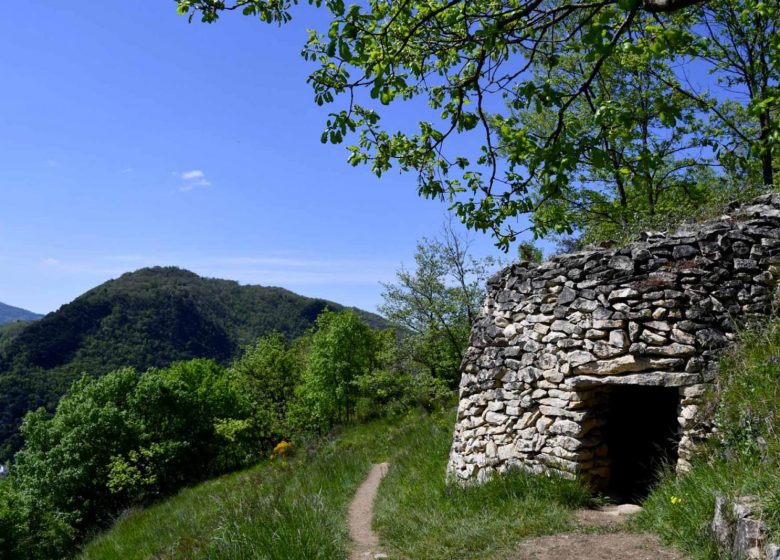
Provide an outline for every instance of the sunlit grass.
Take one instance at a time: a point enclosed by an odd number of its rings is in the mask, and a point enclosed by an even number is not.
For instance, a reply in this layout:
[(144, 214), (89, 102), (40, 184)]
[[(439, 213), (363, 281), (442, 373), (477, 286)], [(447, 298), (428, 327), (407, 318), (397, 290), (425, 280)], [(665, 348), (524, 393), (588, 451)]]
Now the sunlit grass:
[(387, 553), (393, 558), (421, 560), (487, 558), (498, 551), (510, 549), (526, 536), (554, 533), (570, 528), (571, 510), (588, 502), (590, 494), (580, 485), (571, 481), (516, 472), (483, 485), (466, 489), (448, 488), (445, 482), (445, 471), (454, 421), (454, 414), (433, 416), (429, 421), (415, 423), (395, 436), (396, 448), (388, 475), (380, 488), (375, 521)]
[(557, 532), (569, 528), (570, 510), (588, 501), (587, 491), (573, 482), (516, 473), (468, 491), (446, 487), (444, 477), (455, 414), (414, 414), (346, 429), (335, 440), (309, 455), (301, 452), (290, 460), (271, 460), (252, 469), (207, 482), (149, 508), (127, 513), (113, 528), (88, 544), (81, 559), (202, 559), (337, 560), (347, 558), (349, 544), (346, 523), (347, 505), (372, 463), (389, 461), (392, 466), (380, 489), (375, 523), (384, 548), (392, 557), (424, 560), (472, 558), (489, 558), (492, 553), (510, 548), (525, 536)]
[(761, 327), (742, 332), (739, 345), (721, 359), (718, 381), (719, 388), (716, 415), (719, 433), (701, 454), (689, 474), (679, 477), (667, 472), (645, 502), (645, 508), (636, 521), (636, 528), (657, 532), (667, 542), (673, 544), (697, 559), (712, 559), (729, 556), (727, 551), (718, 551), (709, 528), (714, 512), (715, 495), (730, 497), (757, 496), (762, 504), (764, 520), (768, 522), (774, 541), (780, 540), (780, 437), (777, 430), (780, 423), (780, 321), (773, 321)]

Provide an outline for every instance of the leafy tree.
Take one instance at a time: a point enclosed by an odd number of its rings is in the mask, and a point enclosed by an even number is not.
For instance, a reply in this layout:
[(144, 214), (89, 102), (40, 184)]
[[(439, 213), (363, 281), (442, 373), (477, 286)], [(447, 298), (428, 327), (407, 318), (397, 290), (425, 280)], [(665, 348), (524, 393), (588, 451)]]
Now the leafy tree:
[(296, 388), (296, 400), (290, 407), (290, 420), (299, 430), (324, 432), (335, 424), (348, 421), (352, 418), (359, 391), (357, 379), (368, 374), (378, 367), (384, 338), (374, 331), (350, 310), (339, 313), (325, 312), (317, 319), (315, 330), (312, 336), (300, 385)]
[(60, 558), (70, 551), (85, 533), (108, 523), (123, 509), (168, 494), (185, 485), (238, 466), (253, 458), (235, 453), (238, 439), (226, 437), (225, 425), (242, 425), (249, 428), (250, 408), (227, 371), (212, 360), (196, 360), (175, 364), (163, 370), (150, 370), (142, 375), (129, 368), (117, 370), (97, 379), (85, 376), (76, 382), (61, 400), (54, 415), (50, 418), (42, 408), (28, 414), (23, 422), (24, 447), (16, 454), (10, 477), (0, 485), (0, 527), (9, 529), (0, 545), (10, 551), (9, 558)]
[(518, 259), (522, 262), (529, 262), (540, 263), (543, 259), (543, 252), (530, 241), (522, 242), (518, 245)]
[[(759, 1), (753, 0), (709, 0), (697, 10), (706, 31), (706, 42), (699, 54), (712, 65), (712, 70), (729, 93), (730, 100), (710, 111), (721, 140), (721, 153), (724, 160), (738, 154), (741, 166), (750, 170), (754, 161), (758, 163), (762, 185), (774, 185), (778, 171), (773, 158), (777, 157), (780, 134), (778, 123), (780, 100), (778, 85), (780, 78), (780, 3), (776, 0)], [(743, 94), (741, 103), (732, 93), (735, 89)]]
[(427, 369), (433, 377), (445, 380), (453, 388), (459, 380), (459, 368), (466, 348), (471, 327), (477, 316), (484, 294), (484, 283), (488, 274), (497, 264), (494, 258), (476, 259), (469, 254), (469, 241), (461, 238), (447, 224), (440, 239), (424, 239), (418, 244), (415, 259), (416, 267), (414, 271), (408, 271), (402, 268), (396, 273), (397, 282), (384, 284), (383, 303), (380, 310), (390, 321), (409, 333), (404, 340), (407, 352), (413, 360)]
[[(652, 223), (659, 215), (668, 220), (670, 214), (681, 216), (706, 203), (718, 184), (709, 169), (713, 162), (706, 150), (713, 144), (700, 134), (704, 126), (698, 111), (698, 104), (678, 90), (670, 89), (669, 84), (679, 84), (669, 65), (645, 52), (628, 51), (617, 54), (605, 63), (587, 91), (572, 104), (564, 118), (564, 126), (579, 137), (577, 172), (571, 183), (561, 189), (558, 198), (538, 203), (534, 218), (537, 223), (565, 222), (582, 234), (583, 243), (623, 240), (640, 224)], [(573, 92), (587, 68), (586, 57), (579, 53), (560, 55), (556, 75), (551, 79), (559, 88)], [(513, 117), (523, 126), (541, 137), (557, 122), (555, 108), (522, 107), (513, 111)], [(705, 185), (703, 177), (710, 179)]]
[(245, 396), (251, 404), (254, 424), (254, 439), (272, 444), (290, 436), (286, 421), (288, 402), (292, 400), (295, 388), (299, 381), (303, 367), (304, 357), (299, 344), (288, 344), (280, 333), (274, 333), (261, 339), (232, 364), (231, 369), (235, 374)]
[[(601, 175), (616, 166), (610, 157), (588, 158), (593, 146), (581, 140), (579, 127), (572, 126), (570, 115), (588, 100), (599, 100), (596, 90), (606, 74), (638, 88), (643, 85), (641, 74), (614, 72), (625, 56), (643, 57), (658, 81), (667, 78), (678, 95), (654, 95), (651, 116), (672, 132), (692, 101), (700, 112), (718, 116), (723, 104), (695, 92), (669, 75), (669, 64), (686, 68), (705, 59), (717, 60), (716, 73), (733, 79), (751, 89), (752, 84), (729, 59), (738, 51), (750, 55), (749, 42), (764, 33), (763, 85), (747, 107), (760, 123), (758, 136), (743, 134), (751, 152), (771, 162), (771, 145), (777, 141), (777, 125), (766, 118), (777, 113), (777, 32), (777, 0), (607, 0), (603, 2), (459, 1), (402, 2), (375, 0), (347, 7), (342, 0), (309, 0), (328, 9), (331, 23), (326, 34), (311, 33), (303, 55), (320, 65), (309, 77), (318, 105), (344, 100), (329, 116), (322, 141), (339, 143), (352, 133), (358, 138), (349, 148), (351, 164), (368, 164), (378, 176), (394, 166), (417, 173), (419, 191), (422, 196), (448, 198), (461, 219), (471, 228), (493, 231), (499, 245), (507, 249), (522, 230), (518, 218), (528, 214), (534, 234), (572, 232), (566, 212), (539, 212), (580, 188), (578, 181), (584, 165)], [(210, 0), (177, 0), (180, 12), (212, 23), (225, 11), (239, 10), (267, 22), (288, 22), (293, 2), (277, 0), (237, 0), (233, 3)], [(603, 95), (592, 111), (613, 130), (612, 139), (637, 131), (634, 105), (609, 103)], [(381, 105), (405, 103), (419, 97), (431, 107), (413, 129), (384, 126)], [(730, 25), (718, 4), (737, 15), (733, 21), (747, 30), (735, 45), (719, 45), (698, 15), (706, 11), (710, 20)], [(512, 112), (524, 109), (551, 116), (546, 128), (531, 129)], [(582, 69), (564, 84), (559, 79), (563, 59), (577, 57)], [(667, 155), (652, 163), (662, 174), (674, 169), (677, 163)], [(713, 130), (701, 133), (701, 143), (713, 141)], [(459, 134), (468, 135), (472, 141), (452, 141)], [(646, 165), (635, 153), (629, 155), (635, 163)]]

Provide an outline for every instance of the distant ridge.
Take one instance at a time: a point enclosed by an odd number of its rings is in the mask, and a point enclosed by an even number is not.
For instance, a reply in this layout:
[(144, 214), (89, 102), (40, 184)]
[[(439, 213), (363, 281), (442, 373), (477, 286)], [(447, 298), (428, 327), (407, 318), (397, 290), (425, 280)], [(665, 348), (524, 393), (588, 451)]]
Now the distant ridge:
[(18, 321), (33, 321), (41, 318), (42, 315), (20, 308), (16, 307), (0, 302), (0, 325), (7, 323)]
[[(7, 458), (19, 445), (17, 432), (20, 421), (25, 413), (40, 406), (52, 410), (71, 382), (83, 373), (99, 376), (119, 367), (130, 366), (142, 371), (152, 367), (163, 367), (175, 361), (206, 357), (226, 364), (240, 352), (241, 348), (274, 331), (279, 331), (290, 339), (303, 335), (326, 307), (333, 311), (343, 310), (345, 306), (324, 300), (305, 297), (282, 288), (240, 284), (234, 281), (201, 277), (189, 271), (173, 267), (142, 268), (95, 287), (54, 312), (20, 330), (6, 345), (0, 347), (0, 461)], [(360, 310), (355, 311), (374, 328), (386, 327), (386, 322), (380, 316)]]

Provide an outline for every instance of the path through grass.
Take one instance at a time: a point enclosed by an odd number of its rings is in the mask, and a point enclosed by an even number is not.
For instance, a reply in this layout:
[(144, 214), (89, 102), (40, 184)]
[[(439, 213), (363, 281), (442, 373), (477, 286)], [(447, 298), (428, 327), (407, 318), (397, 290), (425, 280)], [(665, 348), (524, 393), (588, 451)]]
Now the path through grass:
[(444, 477), (454, 418), (453, 412), (430, 415), (419, 413), (347, 429), (339, 438), (307, 457), (304, 453), (290, 460), (270, 461), (242, 473), (225, 476), (184, 491), (174, 497), (142, 511), (131, 512), (117, 522), (114, 528), (90, 542), (81, 555), (82, 560), (132, 559), (307, 560), (338, 560), (348, 558), (349, 543), (346, 524), (348, 504), (373, 463), (388, 461), (392, 467), (381, 486), (374, 523), (380, 535), (381, 545), (393, 558), (415, 560), (487, 558), (501, 550), (508, 550), (525, 536), (547, 534), (569, 529), (571, 509), (584, 505), (589, 495), (578, 485), (568, 481), (517, 474), (466, 491), (446, 488)]

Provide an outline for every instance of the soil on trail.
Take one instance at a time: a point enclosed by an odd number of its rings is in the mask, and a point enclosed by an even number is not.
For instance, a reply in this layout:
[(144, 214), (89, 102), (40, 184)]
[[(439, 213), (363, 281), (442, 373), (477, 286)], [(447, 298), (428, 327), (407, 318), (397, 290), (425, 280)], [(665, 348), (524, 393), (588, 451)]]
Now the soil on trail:
[(385, 463), (373, 465), (368, 476), (358, 489), (349, 509), (349, 530), (353, 545), (350, 560), (372, 560), (378, 558), (386, 558), (387, 556), (379, 551), (378, 546), (379, 542), (378, 535), (372, 530), (373, 508), (379, 485), (386, 473), (389, 465)]
[[(623, 532), (618, 529), (634, 511), (630, 508), (621, 510), (624, 506), (614, 506), (598, 510), (585, 510), (578, 512), (577, 521), (581, 531), (527, 539), (518, 548), (507, 560), (567, 560), (571, 559), (604, 560), (684, 560), (684, 556), (677, 551), (663, 545), (656, 535), (645, 533), (633, 533)], [(601, 529), (607, 532), (583, 532), (594, 528)]]

